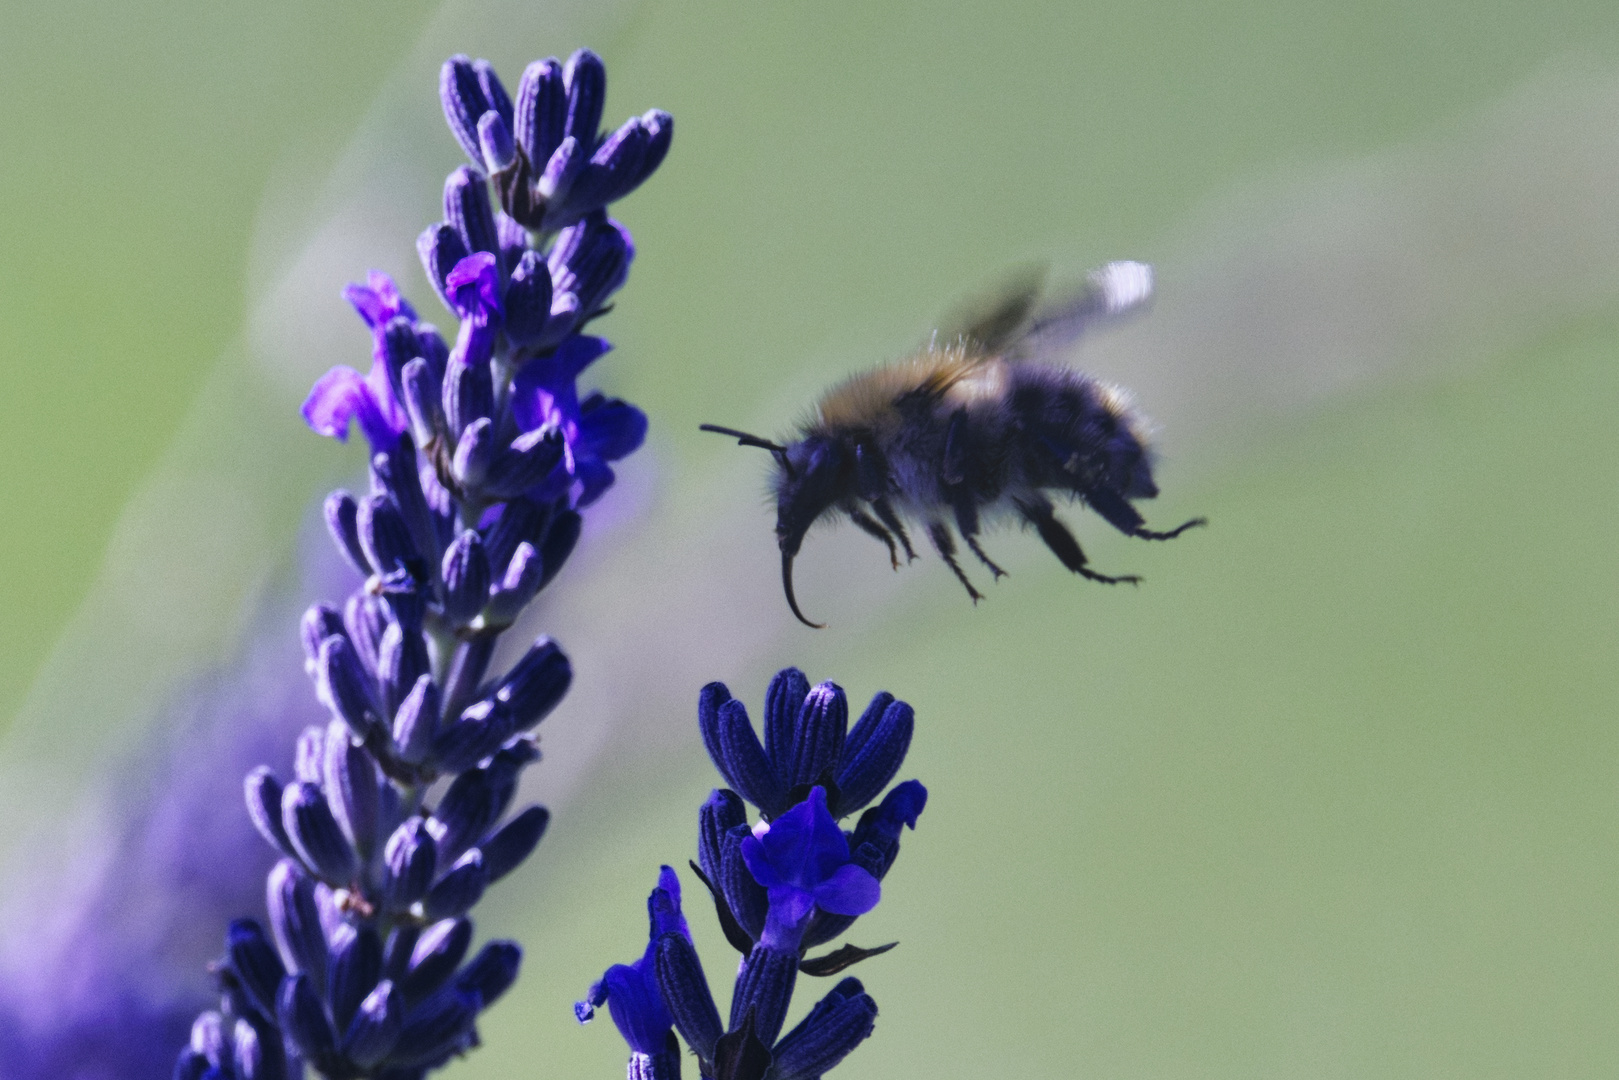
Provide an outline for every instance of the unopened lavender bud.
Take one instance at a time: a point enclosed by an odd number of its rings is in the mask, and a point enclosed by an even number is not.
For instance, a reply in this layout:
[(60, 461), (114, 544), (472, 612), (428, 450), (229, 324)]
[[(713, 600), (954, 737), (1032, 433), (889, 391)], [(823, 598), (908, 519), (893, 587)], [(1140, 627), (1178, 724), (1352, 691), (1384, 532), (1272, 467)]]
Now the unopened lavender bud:
[(565, 445), (561, 430), (548, 425), (525, 433), (514, 440), (510, 448), (495, 459), (483, 484), (488, 493), (498, 498), (511, 498), (539, 484), (563, 463)]
[(393, 452), (374, 455), (372, 462), (372, 479), (377, 492), (392, 498), (408, 531), (414, 548), (427, 557), (435, 557), (438, 547), (435, 526), (421, 484), (415, 447), (410, 435), (402, 435)]
[(384, 905), (391, 910), (402, 910), (423, 897), (431, 886), (437, 867), (437, 845), (422, 818), (411, 818), (397, 828), (389, 839), (384, 850), (383, 895)]
[(714, 1059), (715, 1046), (724, 1033), (719, 1014), (694, 946), (687, 936), (677, 933), (664, 933), (655, 945), (655, 971), (658, 988), (676, 1028), (702, 1061), (710, 1062)]
[(477, 993), (485, 1009), (501, 996), (515, 981), (521, 964), (522, 950), (514, 941), (495, 941), (487, 943), (479, 953), (455, 978), (456, 985), (463, 990)]
[(564, 84), (562, 66), (554, 57), (531, 63), (523, 72), (514, 105), (514, 136), (529, 162), (537, 166), (547, 160), (563, 138), (567, 112), (567, 91)]
[(330, 810), (346, 839), (364, 863), (376, 846), (379, 814), (378, 776), (376, 767), (370, 755), (351, 741), (346, 726), (339, 720), (329, 728), (326, 740), (323, 785)]
[(785, 1080), (811, 1080), (819, 1077), (836, 1065), (873, 1031), (878, 1009), (872, 998), (864, 992), (858, 979), (844, 979), (814, 1007), (809, 1015), (780, 1041), (773, 1050), (772, 1075)]
[(440, 381), (434, 376), (425, 359), (417, 358), (406, 365), (402, 374), (403, 400), (411, 425), (412, 434), (419, 445), (426, 446), (438, 436), (442, 421), (441, 403), (442, 389)]
[(339, 550), (362, 576), (371, 574), (373, 568), (361, 545), (357, 523), (358, 507), (352, 495), (348, 491), (338, 490), (328, 496), (324, 504), (324, 515), (327, 526)]
[(515, 789), (515, 769), (502, 769), (497, 774), (492, 761), (490, 768), (469, 770), (456, 778), (444, 795), (428, 824), (437, 841), (440, 861), (445, 864), (457, 859), (482, 838), (501, 816)]
[(502, 627), (510, 625), (539, 589), (543, 572), (543, 567), (539, 554), (531, 543), (524, 542), (517, 547), (501, 581), (493, 591), (484, 617), (490, 626)]
[(402, 996), (390, 980), (379, 982), (359, 1006), (342, 1039), (341, 1048), (344, 1057), (361, 1069), (368, 1069), (382, 1061), (397, 1042), (405, 1025), (405, 1005)]
[(312, 872), (327, 882), (344, 885), (351, 881), (357, 869), (355, 852), (337, 822), (319, 786), (315, 784), (300, 782), (288, 786), (283, 792), (282, 807), (282, 823), (298, 856)]
[(549, 524), (545, 538), (540, 550), (544, 572), (538, 587), (542, 590), (551, 582), (566, 562), (578, 540), (582, 529), (582, 516), (575, 511), (568, 510), (556, 515)]
[(289, 971), (309, 973), (323, 986), (326, 978), (328, 952), (315, 895), (315, 882), (290, 859), (282, 859), (272, 870), (267, 879), (267, 903), (270, 927), (282, 959)]
[(543, 256), (536, 251), (528, 250), (523, 253), (513, 269), (505, 297), (505, 311), (504, 330), (512, 342), (520, 346), (539, 340), (551, 316), (552, 296), (552, 282), (549, 268)]
[(227, 962), (254, 1008), (266, 1017), (275, 1016), (276, 995), (281, 981), (287, 972), (270, 939), (258, 923), (251, 919), (238, 919), (231, 922), (227, 931)]
[(821, 783), (837, 764), (846, 734), (848, 711), (846, 695), (836, 683), (824, 682), (813, 689), (805, 700), (796, 720), (787, 758), (776, 766), (788, 788)]
[(537, 547), (542, 541), (552, 519), (551, 507), (520, 496), (508, 502), (502, 509), (498, 520), (485, 532), (485, 548), (492, 569), (508, 566), (518, 545), (525, 541)]
[(606, 95), (606, 77), (605, 66), (599, 57), (589, 49), (581, 48), (569, 57), (563, 70), (563, 80), (568, 99), (564, 133), (592, 147), (597, 139)]
[(643, 114), (641, 118), (642, 127), (650, 134), (650, 142), (642, 166), (644, 179), (657, 169), (667, 155), (672, 139), (674, 122), (671, 114), (659, 109), (653, 109)]
[(295, 741), (293, 775), (294, 781), (318, 784), (322, 782), (327, 725), (309, 725), (300, 732)]
[(399, 509), (389, 497), (381, 495), (371, 495), (360, 502), (357, 517), (358, 532), (362, 550), (379, 573), (385, 576), (399, 570), (415, 573), (413, 569), (419, 562), (419, 555)]
[(710, 684), (699, 694), (699, 724), (705, 744), (716, 766), (732, 788), (771, 818), (785, 810), (786, 787), (779, 778), (759, 743), (743, 702), (730, 698), (722, 684)]
[(481, 152), (486, 171), (491, 174), (502, 172), (516, 161), (516, 147), (511, 130), (499, 114), (492, 110), (481, 117), (477, 126)]
[(752, 834), (745, 823), (732, 827), (721, 841), (719, 873), (714, 880), (739, 926), (756, 942), (762, 937), (768, 911), (768, 892), (757, 881), (749, 870), (742, 855), (742, 841)]
[(480, 148), (477, 136), (477, 119), (494, 106), (488, 98), (478, 72), (468, 56), (457, 54), (445, 62), (441, 69), (439, 87), (441, 103), (446, 120), (453, 134), (471, 159), (475, 161), (480, 160)]
[(433, 755), (442, 771), (451, 773), (464, 771), (496, 751), (515, 730), (507, 713), (490, 700), (480, 700), (465, 708), (455, 720), (442, 724), (434, 743)]
[(331, 1074), (339, 1062), (336, 1038), (312, 979), (308, 975), (299, 973), (284, 981), (278, 995), (277, 1017), (281, 1028), (302, 1058), (319, 1070)]
[(232, 1061), (238, 1080), (289, 1080), (284, 1044), (279, 1031), (274, 1026), (275, 1009), (273, 1000), (263, 1019), (238, 1018), (234, 1030), (234, 1049)]
[(392, 731), (395, 752), (401, 760), (413, 765), (418, 765), (425, 761), (431, 749), (439, 717), (439, 693), (431, 675), (423, 673), (396, 711)]
[(463, 624), (470, 621), (487, 602), (490, 574), (482, 540), (477, 532), (469, 529), (462, 532), (446, 551), (442, 567), (444, 590), (443, 612), (445, 618), (453, 624)]
[(423, 1000), (444, 986), (455, 972), (469, 949), (473, 930), (471, 923), (466, 918), (459, 917), (436, 922), (423, 930), (409, 957), (408, 971), (398, 982), (408, 1001), (412, 1003)]
[(471, 422), (462, 432), (458, 441), (452, 465), (457, 482), (466, 490), (477, 490), (482, 486), (493, 459), (496, 448), (492, 421), (485, 416)]
[(699, 827), (698, 848), (700, 869), (711, 883), (718, 883), (721, 850), (726, 833), (736, 826), (747, 826), (746, 810), (741, 798), (734, 792), (724, 788), (713, 790), (699, 811)]
[(429, 281), (447, 308), (451, 306), (446, 282), (450, 271), (469, 254), (466, 243), (457, 227), (448, 223), (439, 223), (428, 228), (418, 237), (417, 244), (418, 253)]
[[(493, 393), (490, 369), (486, 362), (463, 363), (458, 359), (452, 359), (443, 386), (443, 403), (446, 420), (450, 430), (458, 441), (465, 439), (468, 428), (479, 420), (489, 420), (493, 411)], [(492, 456), (493, 446), (488, 451)]]
[(475, 993), (456, 991), (435, 996), (410, 1012), (407, 1025), (389, 1056), (390, 1069), (420, 1068), (440, 1062), (448, 1056), (465, 1048), (466, 1042), (475, 1030), (475, 1023), (481, 1002)]
[(893, 700), (891, 695), (882, 694), (875, 698), (849, 737), (835, 781), (839, 794), (835, 816), (840, 817), (860, 809), (881, 793), (897, 772), (907, 754), (914, 728), (914, 711), (906, 702)]
[(318, 602), (306, 610), (300, 625), (300, 636), (306, 658), (306, 671), (312, 675), (315, 671), (321, 644), (328, 637), (346, 633), (341, 615), (329, 605)]
[(462, 915), (481, 898), (488, 884), (488, 874), (483, 861), (482, 852), (475, 848), (463, 855), (455, 864), (432, 888), (422, 902), (425, 916), (430, 919), (442, 919)]
[(774, 1043), (781, 1030), (796, 980), (799, 958), (796, 949), (779, 949), (756, 945), (740, 966), (732, 1004), (730, 1030), (738, 1030), (749, 1012), (753, 1013), (754, 1033), (767, 1048)]
[(484, 175), (462, 165), (449, 175), (445, 183), (443, 199), (446, 222), (458, 232), (469, 254), (480, 251), (498, 253), (498, 236), (488, 192), (487, 182)]
[(384, 715), (391, 715), (412, 689), (420, 676), (428, 672), (430, 661), (421, 633), (404, 630), (397, 622), (390, 622), (379, 647), (378, 666), (378, 678), (383, 694), (382, 709)]
[(260, 766), (249, 773), (244, 784), (246, 804), (250, 817), (260, 834), (277, 850), (290, 857), (296, 857), (296, 852), (281, 823), (281, 810), (282, 786), (268, 767)]
[(380, 980), (382, 964), (382, 942), (373, 927), (344, 924), (333, 937), (326, 998), (335, 1028), (341, 1031), (348, 1027), (362, 1002)]
[(483, 854), (490, 883), (498, 880), (522, 863), (537, 845), (546, 830), (550, 816), (545, 807), (530, 806), (513, 818), (479, 846)]
[(552, 711), (565, 695), (571, 683), (572, 672), (570, 661), (553, 640), (541, 636), (529, 649), (508, 674), (495, 694), (496, 701), (509, 710), (517, 730), (527, 730), (537, 724)]
[[(537, 194), (548, 203), (559, 204), (565, 201), (574, 183), (588, 165), (589, 149), (572, 135), (563, 138), (544, 165), (535, 188)], [(551, 224), (548, 214), (547, 225)]]
[(374, 677), (377, 667), (378, 650), (382, 636), (392, 620), (389, 607), (381, 598), (367, 590), (352, 594), (344, 608), (344, 626), (349, 640), (368, 677)]
[(338, 716), (346, 722), (354, 733), (364, 739), (380, 720), (369, 679), (349, 638), (334, 635), (322, 643), (317, 663), (322, 687), (326, 699)]

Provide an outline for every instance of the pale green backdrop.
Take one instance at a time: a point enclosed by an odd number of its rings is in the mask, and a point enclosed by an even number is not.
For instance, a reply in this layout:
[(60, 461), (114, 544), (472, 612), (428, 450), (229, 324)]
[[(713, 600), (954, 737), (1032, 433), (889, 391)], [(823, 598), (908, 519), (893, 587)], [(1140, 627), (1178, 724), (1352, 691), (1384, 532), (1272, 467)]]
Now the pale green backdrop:
[[(223, 655), (317, 496), (361, 461), (300, 428), (299, 390), (330, 361), (364, 362), (367, 342), (336, 293), (373, 264), (393, 269), (427, 307), (411, 244), (457, 151), (436, 117), (435, 63), (453, 49), (491, 57), (512, 83), (526, 60), (588, 42), (609, 62), (611, 119), (657, 105), (677, 116), (675, 149), (654, 182), (619, 208), (642, 253), (606, 331), (619, 345), (603, 377), (650, 413), (655, 434), (599, 545), (563, 578), (542, 622), (573, 648), (581, 682), (538, 771), (559, 819), (537, 856), (484, 903), (480, 927), (527, 945), (524, 980), (482, 1025), (487, 1045), (448, 1076), (618, 1076), (624, 1048), (606, 1024), (578, 1030), (568, 1005), (606, 965), (639, 954), (655, 867), (691, 856), (695, 809), (713, 782), (691, 732), (697, 684), (718, 676), (755, 704), (773, 667), (794, 661), (863, 695), (885, 687), (916, 703), (920, 726), (907, 772), (928, 782), (933, 800), (856, 942), (903, 944), (858, 970), (882, 1009), (877, 1031), (838, 1077), (1604, 1077), (1619, 1059), (1619, 676), (1619, 449), (1619, 19), (1602, 3), (760, 4), (135, 6), (82, 2), (4, 7), (0, 71), (0, 482), (10, 508), (0, 519), (0, 698), (25, 772), (71, 777), (140, 731), (140, 700)], [(818, 636), (789, 622), (775, 590), (760, 461), (695, 431), (702, 420), (783, 432), (820, 385), (908, 348), (954, 298), (1030, 256), (1068, 270), (1122, 256), (1160, 264), (1158, 310), (1076, 358), (1131, 384), (1163, 426), (1162, 523), (1207, 513), (1213, 527), (1168, 546), (1129, 545), (1073, 513), (1098, 566), (1146, 575), (1142, 589), (1108, 591), (1072, 580), (1025, 535), (994, 538), (1013, 571), (976, 610), (932, 561), (892, 578), (862, 537), (812, 537), (800, 597), (834, 626)], [(711, 978), (723, 984), (732, 956), (693, 903)]]

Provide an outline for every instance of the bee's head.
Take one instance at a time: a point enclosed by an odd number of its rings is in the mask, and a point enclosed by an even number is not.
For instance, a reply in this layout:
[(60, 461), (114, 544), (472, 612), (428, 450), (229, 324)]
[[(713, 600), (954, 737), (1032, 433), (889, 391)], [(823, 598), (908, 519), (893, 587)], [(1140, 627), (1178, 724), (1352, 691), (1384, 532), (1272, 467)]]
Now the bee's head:
[(769, 450), (778, 465), (775, 483), (778, 513), (776, 531), (782, 558), (782, 579), (787, 602), (794, 615), (809, 627), (822, 628), (802, 614), (796, 602), (791, 566), (810, 527), (838, 503), (853, 493), (857, 485), (854, 452), (834, 437), (812, 435), (786, 446), (742, 432), (713, 425), (702, 425), (701, 429), (735, 437), (741, 445), (760, 447)]

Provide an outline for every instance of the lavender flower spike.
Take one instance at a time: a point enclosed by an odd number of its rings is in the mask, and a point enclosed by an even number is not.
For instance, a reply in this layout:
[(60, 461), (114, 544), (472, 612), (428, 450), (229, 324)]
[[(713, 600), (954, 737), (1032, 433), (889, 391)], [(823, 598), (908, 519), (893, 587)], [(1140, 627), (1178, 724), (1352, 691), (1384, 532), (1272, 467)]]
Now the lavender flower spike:
[[(824, 978), (888, 950), (893, 943), (870, 949), (848, 944), (810, 958), (806, 951), (835, 938), (877, 905), (904, 826), (914, 828), (926, 802), (926, 789), (914, 779), (897, 785), (846, 834), (835, 819), (836, 777), (844, 777), (852, 794), (841, 799), (845, 814), (874, 798), (903, 762), (915, 718), (909, 706), (881, 692), (850, 732), (846, 696), (834, 682), (811, 687), (803, 673), (791, 667), (776, 674), (767, 693), (765, 742), (761, 745), (741, 704), (718, 682), (699, 692), (699, 724), (705, 744), (722, 774), (744, 792), (716, 789), (699, 810), (698, 859), (691, 867), (709, 889), (726, 940), (743, 955), (724, 1026), (685, 922), (666, 916), (671, 898), (678, 918), (678, 881), (666, 866), (651, 900), (652, 942), (637, 964), (613, 966), (576, 1010), (581, 1021), (606, 1000), (632, 1052), (629, 1077), (677, 1077), (679, 1056), (671, 1025), (697, 1057), (702, 1076), (718, 1080), (816, 1080), (847, 1056), (874, 1028), (877, 1006), (857, 979), (844, 978), (786, 1035), (780, 1034), (800, 975)], [(762, 820), (749, 826), (744, 796), (761, 808)]]
[[(294, 1073), (265, 1047), (285, 1048), (326, 1077), (415, 1080), (478, 1044), (477, 1019), (516, 979), (522, 952), (514, 942), (492, 942), (466, 962), (474, 931), (467, 915), (490, 886), (517, 868), (540, 840), (550, 815), (533, 805), (508, 816), (522, 771), (540, 757), (532, 730), (560, 703), (572, 681), (572, 665), (558, 644), (542, 636), (504, 674), (490, 667), (503, 634), (557, 574), (581, 536), (581, 512), (615, 481), (610, 465), (641, 445), (647, 420), (633, 405), (578, 391), (577, 379), (611, 346), (579, 332), (625, 283), (635, 247), (625, 227), (607, 218), (604, 206), (650, 174), (668, 141), (666, 117), (601, 147), (597, 133), (606, 76), (594, 54), (580, 52), (543, 110), (563, 109), (565, 139), (580, 148), (586, 195), (544, 209), (540, 226), (492, 208), (487, 171), (509, 180), (526, 168), (536, 102), (526, 98), (522, 121), (489, 63), (455, 56), (444, 67), (439, 90), (451, 128), (476, 165), (457, 168), (444, 185), (443, 221), (418, 242), (429, 282), (459, 322), (453, 348), (417, 314), (391, 277), (375, 272), (345, 293), (373, 336), (370, 372), (338, 366), (315, 383), (302, 414), (317, 433), (343, 440), (356, 420), (372, 447), (368, 493), (328, 497), (324, 514), (339, 551), (364, 578), (342, 606), (316, 604), (299, 627), (314, 695), (331, 717), (301, 734), (287, 782), (265, 765), (250, 772), (245, 788), (250, 819), (281, 859), (268, 879), (269, 936), (249, 921), (233, 924), (220, 974), (223, 1008), (198, 1020), (177, 1075), (274, 1080)], [(608, 1000), (648, 1079), (679, 1076), (672, 1025), (653, 980), (655, 942), (684, 932), (676, 878), (667, 870), (652, 900), (653, 941), (638, 965), (611, 968), (591, 997)]]

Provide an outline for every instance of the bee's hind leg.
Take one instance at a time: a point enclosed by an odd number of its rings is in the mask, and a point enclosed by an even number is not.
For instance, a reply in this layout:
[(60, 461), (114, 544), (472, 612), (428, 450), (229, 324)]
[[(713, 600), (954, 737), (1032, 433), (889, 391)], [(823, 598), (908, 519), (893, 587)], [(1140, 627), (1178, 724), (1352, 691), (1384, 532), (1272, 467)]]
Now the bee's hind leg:
[(1208, 525), (1208, 518), (1200, 517), (1192, 519), (1167, 532), (1154, 531), (1146, 528), (1143, 517), (1125, 498), (1115, 491), (1103, 488), (1083, 490), (1082, 497), (1089, 506), (1125, 535), (1150, 540), (1160, 541), (1174, 539), (1189, 529)]
[(1055, 517), (1053, 506), (1044, 499), (1037, 503), (1018, 503), (1019, 508), (1025, 520), (1035, 528), (1043, 541), (1065, 567), (1087, 579), (1109, 584), (1129, 583), (1138, 585), (1140, 578), (1134, 575), (1112, 576), (1100, 574), (1087, 568), (1087, 559), (1076, 539), (1063, 523)]
[(950, 568), (967, 591), (974, 603), (983, 598), (962, 570), (955, 558), (955, 545), (948, 526), (939, 520), (929, 523), (928, 530), (929, 536), (937, 552)]
[(990, 559), (978, 543), (979, 521), (976, 505), (968, 497), (960, 497), (954, 505), (957, 527), (968, 547), (981, 562), (992, 571), (995, 580), (1007, 576), (1007, 572)]
[(1140, 538), (1151, 540), (1169, 540), (1177, 537), (1191, 528), (1207, 526), (1209, 520), (1205, 517), (1199, 517), (1187, 521), (1171, 530), (1163, 532), (1155, 531), (1137, 527), (1133, 535)]
[(856, 506), (845, 506), (845, 511), (853, 523), (863, 531), (886, 545), (889, 553), (893, 569), (898, 570), (900, 565), (894, 536), (881, 524), (873, 519)]
[(870, 500), (871, 507), (877, 518), (898, 540), (909, 561), (914, 561), (917, 557), (903, 524), (887, 499), (880, 497)]

